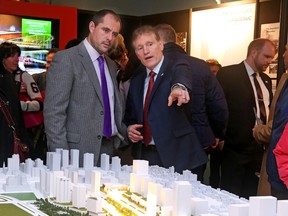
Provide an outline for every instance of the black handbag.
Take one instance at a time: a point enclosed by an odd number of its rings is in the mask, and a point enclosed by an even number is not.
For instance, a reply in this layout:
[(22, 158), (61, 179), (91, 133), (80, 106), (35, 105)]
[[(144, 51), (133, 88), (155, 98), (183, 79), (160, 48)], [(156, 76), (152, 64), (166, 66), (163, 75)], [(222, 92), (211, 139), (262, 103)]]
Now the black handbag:
[(13, 130), (13, 153), (19, 155), (20, 161), (21, 163), (24, 162), (27, 157), (28, 157), (29, 149), (28, 145), (22, 142), (18, 133), (16, 130), (15, 125), (15, 123), (7, 107), (7, 106), (2, 98), (0, 98), (0, 108), (7, 122), (9, 127)]

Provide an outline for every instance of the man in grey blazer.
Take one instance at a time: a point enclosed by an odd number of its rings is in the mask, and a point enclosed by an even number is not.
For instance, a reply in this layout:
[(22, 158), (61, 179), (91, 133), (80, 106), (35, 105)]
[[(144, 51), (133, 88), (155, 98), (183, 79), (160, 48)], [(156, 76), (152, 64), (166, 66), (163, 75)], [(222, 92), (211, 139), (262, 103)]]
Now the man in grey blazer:
[[(44, 107), (45, 125), (47, 136), (48, 147), (49, 151), (55, 151), (56, 148), (71, 149), (80, 149), (80, 166), (82, 165), (84, 153), (94, 153), (94, 165), (97, 165), (100, 154), (104, 153), (112, 155), (114, 149), (119, 147), (126, 133), (126, 126), (122, 124), (123, 108), (121, 100), (117, 86), (116, 75), (117, 68), (114, 62), (108, 57), (105, 54), (115, 39), (119, 32), (121, 27), (121, 21), (119, 16), (114, 11), (108, 10), (101, 10), (96, 13), (89, 24), (89, 35), (78, 45), (66, 50), (60, 51), (54, 56), (47, 78), (46, 96)], [(108, 101), (110, 110), (105, 112), (102, 93), (103, 83), (102, 75), (100, 70), (99, 55), (104, 61), (104, 67), (108, 92), (108, 96), (106, 102)], [(109, 115), (110, 135), (104, 135), (104, 119)]]

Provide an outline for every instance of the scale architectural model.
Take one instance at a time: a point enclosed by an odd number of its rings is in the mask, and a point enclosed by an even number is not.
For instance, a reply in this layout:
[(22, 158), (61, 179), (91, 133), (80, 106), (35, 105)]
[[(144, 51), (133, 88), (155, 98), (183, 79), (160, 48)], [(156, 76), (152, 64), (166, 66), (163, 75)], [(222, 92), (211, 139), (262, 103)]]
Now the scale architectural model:
[[(288, 200), (278, 201), (275, 197), (269, 196), (250, 197), (249, 201), (226, 191), (214, 189), (197, 181), (197, 176), (187, 170), (180, 174), (175, 172), (173, 167), (167, 169), (156, 166), (150, 166), (147, 160), (134, 160), (132, 166), (121, 166), (120, 157), (110, 157), (105, 154), (101, 154), (101, 164), (99, 168), (93, 165), (94, 155), (89, 153), (84, 154), (83, 167), (79, 168), (79, 150), (71, 150), (57, 149), (57, 152), (47, 152), (47, 163), (46, 167), (40, 159), (33, 161), (29, 158), (23, 163), (19, 164), (19, 155), (14, 155), (8, 159), (8, 164), (0, 169), (0, 216), (13, 215), (12, 211), (21, 213), (13, 213), (17, 215), (51, 216), (56, 215), (89, 215), (102, 216), (111, 215), (116, 216), (121, 215), (130, 216), (287, 216), (288, 208)], [(35, 198), (19, 199), (23, 194), (30, 194)]]

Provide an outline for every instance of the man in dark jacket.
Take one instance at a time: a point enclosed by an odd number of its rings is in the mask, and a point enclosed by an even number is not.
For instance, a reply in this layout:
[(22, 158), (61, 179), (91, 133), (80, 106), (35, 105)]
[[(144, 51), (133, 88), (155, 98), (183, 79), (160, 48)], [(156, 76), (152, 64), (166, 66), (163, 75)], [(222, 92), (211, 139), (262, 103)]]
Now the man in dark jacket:
[[(246, 59), (240, 63), (223, 67), (217, 73), (217, 77), (224, 91), (229, 110), (229, 118), (225, 138), (225, 144), (223, 149), (221, 173), (221, 188), (245, 198), (249, 199), (249, 196), (256, 196), (259, 178), (255, 173), (260, 172), (261, 164), (263, 153), (263, 148), (257, 143), (253, 137), (252, 130), (256, 124), (260, 124), (260, 118), (264, 125), (269, 113), (269, 108), (273, 96), (272, 91), (272, 83), (270, 77), (264, 72), (272, 61), (276, 50), (273, 42), (267, 39), (260, 38), (254, 40), (249, 44)], [(258, 94), (261, 90), (262, 95)]]
[[(221, 139), (223, 141), (226, 124), (228, 120), (228, 109), (224, 93), (217, 79), (211, 72), (206, 62), (197, 58), (187, 55), (181, 46), (176, 44), (176, 34), (174, 28), (167, 24), (162, 24), (155, 26), (164, 45), (164, 49), (163, 52), (165, 57), (174, 60), (178, 58), (184, 58), (190, 63), (192, 76), (192, 88), (191, 92), (192, 96), (191, 98), (192, 102), (192, 120), (191, 122), (195, 129), (199, 140), (205, 150), (217, 147)], [(198, 180), (203, 181), (203, 177), (205, 166), (199, 167), (200, 170), (196, 171), (198, 175)]]

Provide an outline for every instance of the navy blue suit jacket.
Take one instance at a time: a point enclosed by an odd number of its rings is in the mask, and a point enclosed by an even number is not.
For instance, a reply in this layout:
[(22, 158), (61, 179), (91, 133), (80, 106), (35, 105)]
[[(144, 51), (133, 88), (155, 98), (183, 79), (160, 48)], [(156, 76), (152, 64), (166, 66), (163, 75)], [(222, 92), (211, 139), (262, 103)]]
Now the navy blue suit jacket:
[(288, 193), (288, 190), (286, 186), (279, 176), (278, 168), (275, 157), (273, 151), (277, 144), (284, 130), (286, 125), (288, 122), (288, 102), (287, 104), (288, 98), (288, 81), (287, 79), (279, 96), (278, 100), (275, 106), (274, 118), (273, 123), (269, 148), (267, 158), (267, 169), (268, 179), (272, 187), (273, 188), (280, 191), (287, 193)]
[(209, 146), (215, 143), (215, 136), (220, 139), (224, 139), (225, 129), (227, 125), (228, 117), (228, 109), (224, 93), (222, 88), (214, 74), (212, 74), (208, 65), (206, 62), (200, 59), (187, 55), (183, 49), (178, 45), (174, 43), (168, 43), (164, 45), (164, 56), (176, 61), (177, 57), (184, 58), (188, 61), (191, 67), (190, 71), (192, 76), (192, 88), (191, 92), (192, 110), (192, 125), (194, 126), (199, 139), (203, 147)]
[[(170, 107), (168, 107), (168, 97), (170, 93), (172, 85), (176, 83), (182, 83), (191, 90), (191, 73), (185, 73), (181, 70), (179, 70), (186, 62), (180, 60), (176, 62), (169, 61), (166, 57), (164, 60), (155, 82), (150, 98), (148, 114), (149, 123), (154, 141), (163, 164), (167, 168), (173, 166), (177, 172), (181, 172), (186, 169), (192, 169), (201, 165), (207, 162), (207, 157), (198, 139), (194, 128), (191, 123), (191, 116), (192, 114), (191, 103), (185, 104), (179, 107), (175, 103)], [(132, 78), (126, 105), (125, 121), (128, 126), (134, 124), (143, 124), (143, 102), (144, 84), (147, 74), (146, 69), (142, 64), (135, 73), (134, 77)], [(137, 144), (133, 144), (134, 148), (134, 153), (137, 152), (136, 158), (141, 158), (141, 149), (143, 146), (142, 142)]]

